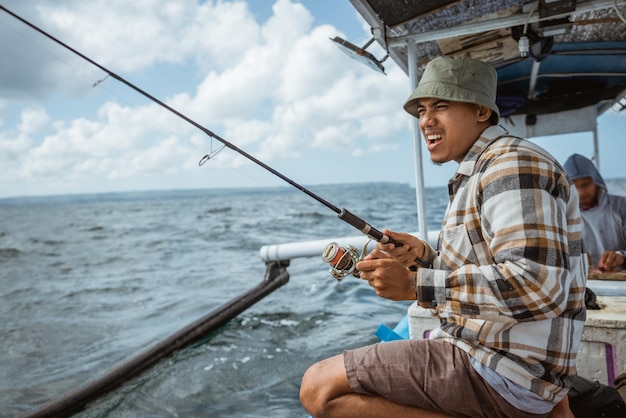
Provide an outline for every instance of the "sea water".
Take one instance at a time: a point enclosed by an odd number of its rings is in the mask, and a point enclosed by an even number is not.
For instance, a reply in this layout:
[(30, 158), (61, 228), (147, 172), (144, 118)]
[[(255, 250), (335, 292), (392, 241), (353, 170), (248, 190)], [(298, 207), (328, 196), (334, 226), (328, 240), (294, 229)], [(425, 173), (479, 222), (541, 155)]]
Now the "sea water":
[[(104, 373), (260, 283), (266, 271), (258, 250), (264, 245), (359, 235), (353, 228), (337, 218), (335, 213), (296, 189), (282, 188), (164, 191), (0, 199), (0, 315), (0, 417), (16, 417), (47, 402)], [(177, 352), (91, 405), (76, 417), (290, 417), (307, 416), (297, 397), (302, 374), (311, 363), (351, 348), (379, 341), (374, 334), (381, 322), (392, 327), (405, 315), (408, 303), (388, 301), (377, 297), (368, 284), (351, 276), (338, 283), (330, 275), (320, 256), (291, 260), (289, 283), (262, 299), (203, 341)], [(315, 193), (338, 207), (346, 208), (379, 229), (417, 231), (414, 188), (401, 184), (376, 183), (310, 187)], [(429, 230), (439, 230), (447, 201), (446, 187), (425, 189)], [(626, 195), (626, 180), (609, 181), (610, 190)]]
[[(9, 199), (0, 199), (1, 327), (0, 350), (0, 417), (15, 417), (64, 394), (84, 382), (97, 377), (262, 282), (266, 268), (258, 253), (262, 245), (360, 235), (329, 209), (294, 188), (251, 189), (163, 191)], [(378, 341), (374, 333), (381, 322), (391, 326), (403, 317), (408, 305), (382, 300), (362, 281), (351, 276), (339, 283), (332, 278), (320, 255), (291, 261), (289, 282), (238, 316), (204, 342), (179, 351), (78, 415), (88, 417), (281, 417), (306, 416), (297, 397), (301, 376), (311, 363), (350, 348)], [(353, 212), (378, 229), (417, 230), (414, 189), (402, 184), (355, 184), (310, 188), (324, 199)], [(447, 199), (445, 188), (426, 190), (431, 228), (438, 228)]]

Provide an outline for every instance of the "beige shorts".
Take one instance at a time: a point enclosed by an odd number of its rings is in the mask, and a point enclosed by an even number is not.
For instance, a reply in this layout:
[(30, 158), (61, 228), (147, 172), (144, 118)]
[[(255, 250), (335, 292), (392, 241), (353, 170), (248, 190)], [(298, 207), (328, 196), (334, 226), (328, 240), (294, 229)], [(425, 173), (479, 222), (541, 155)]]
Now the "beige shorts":
[(475, 371), (466, 353), (450, 343), (436, 340), (419, 340), (415, 339), (380, 343), (344, 352), (344, 361), (350, 386), (354, 392), (371, 396), (380, 396), (400, 404), (416, 406), (426, 410), (439, 411), (458, 417), (505, 417), (509, 418), (546, 417), (546, 414), (538, 415), (520, 411), (505, 400)]

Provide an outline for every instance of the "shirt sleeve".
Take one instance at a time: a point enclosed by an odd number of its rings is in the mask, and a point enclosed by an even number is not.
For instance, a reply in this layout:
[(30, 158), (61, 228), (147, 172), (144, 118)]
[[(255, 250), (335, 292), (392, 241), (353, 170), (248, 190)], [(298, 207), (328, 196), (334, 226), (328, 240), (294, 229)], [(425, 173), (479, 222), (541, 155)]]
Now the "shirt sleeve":
[[(626, 197), (622, 196), (616, 196), (616, 210), (617, 214), (620, 224), (622, 234), (621, 241), (626, 244)], [(620, 248), (621, 252), (626, 252), (626, 245), (624, 245), (624, 248)]]

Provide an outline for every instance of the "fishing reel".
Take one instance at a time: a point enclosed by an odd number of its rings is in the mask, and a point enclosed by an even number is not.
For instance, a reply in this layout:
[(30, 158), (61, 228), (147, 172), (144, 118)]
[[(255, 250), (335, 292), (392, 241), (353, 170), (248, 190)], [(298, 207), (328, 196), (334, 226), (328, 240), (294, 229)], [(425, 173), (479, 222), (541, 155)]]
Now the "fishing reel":
[(355, 277), (360, 278), (360, 272), (356, 268), (356, 264), (363, 259), (364, 256), (367, 252), (367, 247), (371, 239), (367, 239), (359, 256), (359, 250), (353, 246), (349, 245), (344, 248), (339, 246), (336, 242), (332, 242), (326, 246), (322, 254), (323, 261), (330, 264), (329, 272), (337, 281), (341, 281), (346, 276), (351, 274)]

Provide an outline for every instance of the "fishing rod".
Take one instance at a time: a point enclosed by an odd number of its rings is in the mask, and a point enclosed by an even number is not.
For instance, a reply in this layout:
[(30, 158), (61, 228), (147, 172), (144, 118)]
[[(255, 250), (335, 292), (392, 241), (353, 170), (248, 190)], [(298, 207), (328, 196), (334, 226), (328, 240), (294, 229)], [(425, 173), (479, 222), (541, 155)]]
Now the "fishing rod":
[[(384, 244), (389, 242), (399, 248), (403, 244), (386, 235), (346, 209), (337, 207), (321, 197), (287, 177), (213, 132), (160, 100), (139, 87), (68, 45), (32, 23), (6, 8), (0, 4), (0, 9), (51, 40), (66, 49), (103, 71), (109, 76), (115, 79), (192, 125), (212, 138), (220, 142), (225, 146), (265, 169), (302, 192), (311, 197), (337, 214), (338, 218), (346, 222), (372, 239)], [(343, 275), (352, 274), (357, 275), (354, 269), (354, 264), (359, 260), (349, 256), (353, 251), (351, 247), (346, 250), (332, 242), (323, 252), (322, 258), (334, 268), (340, 267)], [(414, 261), (424, 267), (430, 267), (427, 262), (418, 257)], [(200, 162), (201, 164), (210, 158), (207, 154)], [(412, 270), (416, 270), (417, 266), (413, 266)]]

